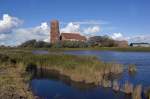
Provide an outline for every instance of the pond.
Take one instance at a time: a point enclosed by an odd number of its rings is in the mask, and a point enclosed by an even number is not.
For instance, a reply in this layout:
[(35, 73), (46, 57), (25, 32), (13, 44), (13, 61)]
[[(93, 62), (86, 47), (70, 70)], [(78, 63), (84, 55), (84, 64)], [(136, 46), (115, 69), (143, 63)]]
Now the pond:
[(144, 86), (150, 86), (150, 78), (149, 80), (150, 74), (150, 52), (126, 52), (110, 51), (69, 51), (65, 52), (66, 54), (81, 55), (92, 55), (96, 56), (101, 60), (102, 60), (106, 62), (115, 62), (119, 63), (124, 64), (124, 68), (127, 69), (127, 66), (130, 64), (135, 64), (137, 67), (137, 72), (136, 74), (131, 76), (132, 75), (127, 75), (129, 74), (125, 72), (122, 76), (120, 80), (123, 82), (127, 80), (128, 80), (134, 84), (142, 84)]
[[(96, 87), (94, 86), (79, 84), (73, 82), (65, 79), (59, 75), (52, 76), (52, 74), (50, 73), (46, 73), (45, 71), (45, 75), (41, 75), (36, 78), (33, 79), (31, 83), (31, 86), (34, 94), (45, 99), (131, 99), (131, 97), (124, 94), (125, 93), (119, 92), (115, 92), (110, 88), (103, 88), (99, 86)], [(119, 63), (124, 64), (125, 72), (121, 75), (119, 79), (120, 83), (123, 83), (127, 80), (136, 85), (137, 84), (141, 84), (145, 87), (146, 87), (150, 86), (150, 81), (149, 76), (150, 78), (150, 71), (149, 73), (150, 67), (150, 53), (148, 52), (127, 52), (107, 51), (66, 51), (65, 54), (82, 55), (92, 55), (96, 56), (101, 60), (105, 62), (117, 62)], [(130, 75), (128, 74), (126, 69), (129, 64), (135, 64), (137, 67), (138, 72), (134, 75)]]

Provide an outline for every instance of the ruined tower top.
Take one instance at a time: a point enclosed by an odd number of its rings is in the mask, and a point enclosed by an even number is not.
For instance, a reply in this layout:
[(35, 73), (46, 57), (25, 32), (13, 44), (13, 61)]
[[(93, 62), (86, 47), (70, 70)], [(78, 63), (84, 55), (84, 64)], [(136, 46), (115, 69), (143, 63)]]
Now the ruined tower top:
[(52, 20), (51, 23), (51, 27), (50, 31), (51, 29), (50, 34), (51, 38), (50, 36), (51, 39), (50, 40), (51, 44), (54, 44), (58, 42), (59, 40), (60, 33), (59, 28), (59, 22), (56, 20)]

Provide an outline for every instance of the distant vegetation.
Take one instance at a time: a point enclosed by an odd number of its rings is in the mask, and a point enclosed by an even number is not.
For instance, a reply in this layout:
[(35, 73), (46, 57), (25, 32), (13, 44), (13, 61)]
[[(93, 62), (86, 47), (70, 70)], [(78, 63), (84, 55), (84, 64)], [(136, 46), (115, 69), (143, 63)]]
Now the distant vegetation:
[(88, 43), (88, 45), (92, 47), (96, 46), (103, 47), (115, 47), (118, 45), (114, 42), (116, 41), (112, 39), (108, 36), (107, 35), (103, 36), (96, 36), (89, 38)]
[(50, 48), (51, 47), (50, 43), (49, 43), (42, 41), (37, 41), (33, 39), (34, 40), (30, 40), (25, 42), (18, 46), (18, 47), (29, 48)]
[(80, 41), (67, 41), (59, 42), (53, 45), (49, 45), (51, 44), (43, 41), (30, 40), (25, 42), (18, 46), (19, 47), (34, 48), (51, 48), (49, 47), (58, 48), (83, 48), (94, 47), (98, 46), (99, 47), (113, 47), (117, 46), (115, 42), (116, 41), (112, 39), (107, 36), (96, 36), (89, 38), (88, 41), (84, 42)]
[(62, 48), (87, 48), (88, 46), (89, 45), (85, 42), (77, 41), (64, 41), (62, 44)]
[(92, 45), (90, 41), (88, 42), (71, 41), (65, 41), (62, 43), (60, 42), (56, 44), (52, 45), (50, 43), (42, 41), (30, 40), (28, 41), (27, 41), (17, 46), (6, 46), (2, 45), (1, 44), (0, 49), (25, 49), (23, 48), (28, 49), (43, 49), (56, 50), (54, 51), (59, 50), (60, 52), (60, 50), (64, 51), (65, 50), (103, 50), (118, 51), (130, 51), (137, 52), (135, 51), (140, 52), (140, 51), (143, 52), (148, 52), (150, 51), (150, 47), (122, 47), (124, 48), (120, 47), (106, 47), (99, 45), (96, 43), (96, 46), (93, 42)]

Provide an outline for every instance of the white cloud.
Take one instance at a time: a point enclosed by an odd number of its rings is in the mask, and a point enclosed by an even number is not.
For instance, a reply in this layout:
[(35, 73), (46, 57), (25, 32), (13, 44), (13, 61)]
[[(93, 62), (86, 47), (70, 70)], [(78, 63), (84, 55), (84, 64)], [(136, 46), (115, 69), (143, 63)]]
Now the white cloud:
[(41, 25), (30, 28), (20, 28), (12, 30), (12, 32), (8, 34), (7, 35), (7, 39), (6, 36), (3, 35), (1, 36), (0, 37), (1, 38), (0, 41), (1, 42), (5, 43), (5, 45), (18, 45), (28, 40), (34, 39), (38, 40), (47, 41), (48, 43), (49, 39), (49, 27), (47, 23), (46, 22), (42, 22), (44, 23), (41, 23)]
[(0, 40), (3, 40), (7, 38), (6, 34), (0, 34)]
[(15, 33), (13, 33), (15, 36), (16, 41), (20, 43), (21, 43), (28, 40), (32, 39), (41, 40), (43, 41), (49, 37), (49, 27), (45, 21), (43, 24), (42, 22), (40, 26), (38, 26), (31, 28), (27, 28), (17, 29), (13, 31)]
[[(18, 45), (28, 40), (34, 39), (39, 40), (46, 41), (44, 42), (49, 42), (50, 40), (50, 38), (49, 33), (50, 29), (47, 23), (48, 22), (44, 22), (37, 26), (29, 28), (18, 28), (18, 26), (23, 22), (19, 18), (10, 16), (11, 15), (5, 14), (4, 14), (2, 19), (0, 21), (0, 45)], [(96, 21), (86, 21), (84, 22), (71, 22), (66, 25), (66, 27), (60, 29), (61, 32), (76, 33), (82, 33), (84, 35), (88, 36), (92, 36), (101, 31), (101, 29), (98, 22), (97, 24)], [(150, 44), (150, 35), (139, 35), (130, 37), (126, 37), (121, 33), (113, 33), (112, 35), (108, 35), (112, 38), (116, 40), (128, 40), (130, 42), (149, 42)], [(85, 23), (86, 25), (86, 26), (84, 25)]]
[[(110, 23), (102, 20), (83, 20), (81, 21), (74, 21), (71, 23), (75, 24), (86, 25), (106, 25)], [(67, 24), (69, 23), (63, 22), (60, 23), (63, 24)]]
[(140, 43), (141, 42), (150, 43), (150, 35), (135, 35), (137, 36), (128, 37), (128, 41), (133, 42)]
[(14, 28), (19, 26), (23, 21), (19, 19), (16, 17), (9, 16), (8, 14), (3, 14), (3, 17), (1, 21), (0, 19), (0, 33), (5, 33), (9, 32)]
[(50, 36), (47, 37), (42, 41), (46, 42), (50, 42)]
[(90, 34), (91, 34), (95, 33), (100, 32), (100, 27), (98, 26), (93, 26), (85, 27), (81, 27), (79, 23), (78, 25), (76, 22), (76, 24), (72, 22), (68, 23), (66, 27), (65, 27), (60, 30), (62, 34), (63, 32), (72, 33), (80, 33), (85, 35)]
[(112, 39), (117, 40), (126, 40), (128, 38), (124, 37), (122, 33), (113, 33), (111, 36)]
[(100, 32), (100, 27), (98, 26), (95, 26), (91, 27), (85, 28), (83, 32), (87, 34), (90, 33), (95, 33)]
[(0, 21), (0, 45), (4, 44), (5, 45), (18, 45), (25, 41), (33, 39), (45, 41), (49, 42), (49, 27), (47, 23), (45, 22), (41, 23), (41, 25), (29, 28), (18, 28), (18, 26), (22, 24), (23, 21), (16, 17), (13, 17), (7, 14), (4, 14), (2, 19)]
[(62, 32), (72, 33), (76, 33), (80, 32), (80, 25), (78, 24), (74, 24), (71, 22), (67, 24), (67, 26), (59, 30)]
[(139, 35), (129, 36), (131, 37), (127, 36), (123, 36), (123, 34), (121, 33), (113, 33), (113, 35), (111, 35), (111, 38), (115, 40), (126, 40), (130, 42), (137, 43), (143, 42), (148, 43), (150, 43), (150, 35)]

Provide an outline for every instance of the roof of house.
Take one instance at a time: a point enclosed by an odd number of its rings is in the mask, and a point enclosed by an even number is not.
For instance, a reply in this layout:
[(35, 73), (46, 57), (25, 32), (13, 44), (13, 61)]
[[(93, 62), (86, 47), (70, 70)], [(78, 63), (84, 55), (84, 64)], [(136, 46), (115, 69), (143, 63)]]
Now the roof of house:
[(82, 40), (86, 40), (86, 37), (81, 35), (78, 33), (61, 33), (61, 36), (65, 38), (66, 39), (71, 39)]

